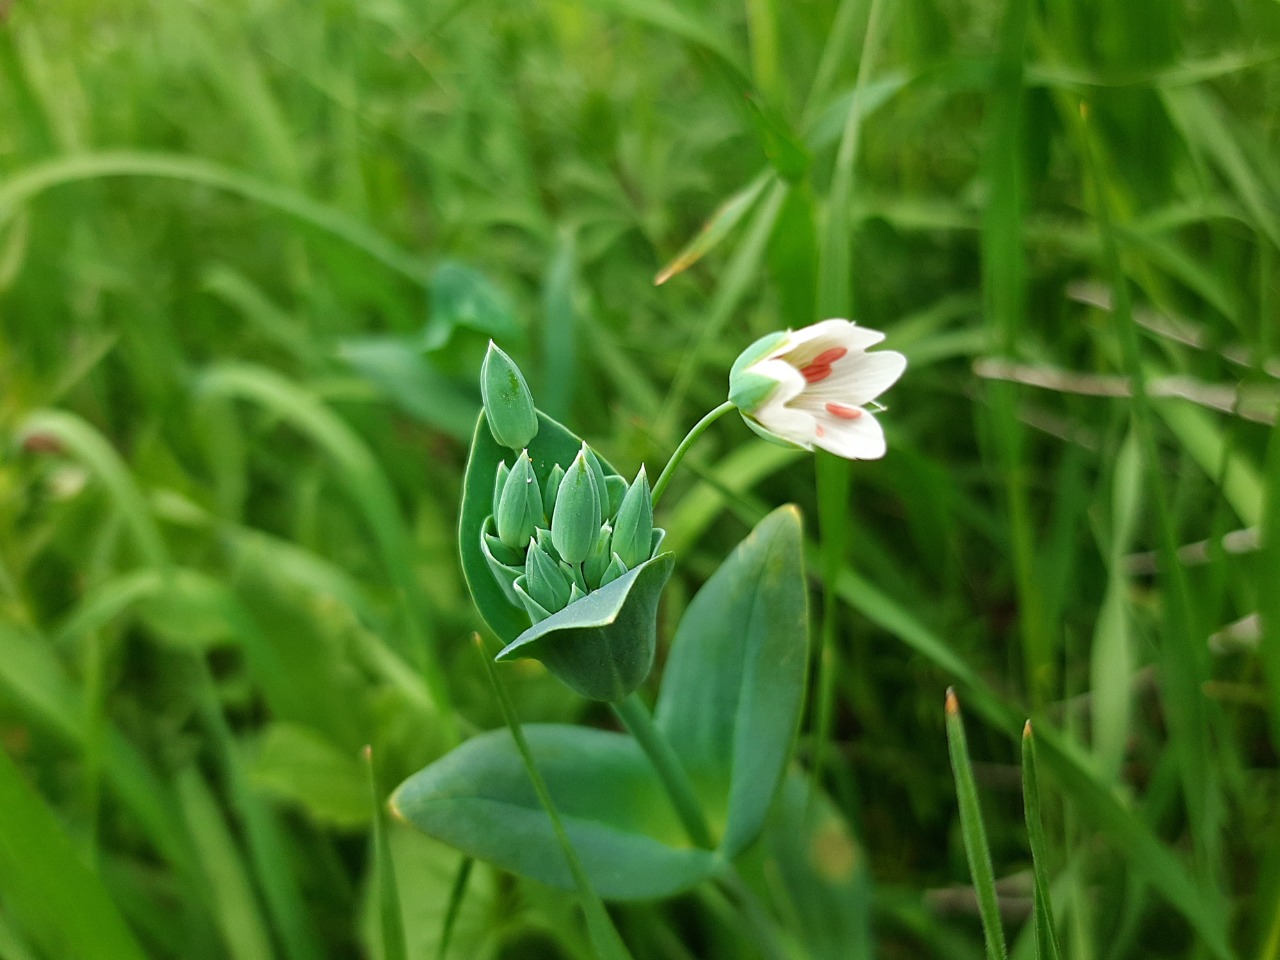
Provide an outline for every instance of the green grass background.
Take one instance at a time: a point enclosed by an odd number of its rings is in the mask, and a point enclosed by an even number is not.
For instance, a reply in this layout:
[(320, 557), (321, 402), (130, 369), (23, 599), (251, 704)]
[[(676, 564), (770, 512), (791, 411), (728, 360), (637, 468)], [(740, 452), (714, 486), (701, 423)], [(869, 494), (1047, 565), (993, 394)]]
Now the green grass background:
[[(462, 584), (452, 540), (480, 357), (491, 334), (523, 364), (539, 401), (626, 471), (659, 468), (688, 425), (723, 398), (733, 356), (763, 332), (841, 315), (885, 331), (911, 367), (886, 398), (887, 458), (848, 466), (767, 446), (730, 418), (702, 439), (660, 510), (681, 564), (667, 596), (666, 636), (695, 588), (769, 505), (794, 500), (807, 515), (819, 664), (797, 757), (826, 787), (839, 814), (791, 861), (772, 848), (755, 851), (759, 895), (737, 902), (711, 886), (674, 901), (612, 910), (636, 958), (984, 956), (944, 734), (943, 689), (954, 683), (964, 710), (1005, 930), (1014, 956), (1033, 957), (1031, 860), (1017, 763), (1023, 718), (1035, 718), (1050, 893), (1065, 957), (1280, 958), (1280, 444), (1270, 438), (1278, 404), (1280, 5), (1273, 0), (593, 0), (528, 4), (482, 0), (11, 1), (0, 6), (0, 957), (332, 958), (381, 955), (366, 744), (372, 744), (379, 795), (468, 734), (503, 722), (467, 637), (480, 623)], [(476, 865), (464, 888), (450, 958), (592, 956), (572, 900)], [(460, 857), (394, 824), (388, 834), (411, 958), (435, 958)], [(502, 668), (522, 719), (611, 723), (527, 663)]]

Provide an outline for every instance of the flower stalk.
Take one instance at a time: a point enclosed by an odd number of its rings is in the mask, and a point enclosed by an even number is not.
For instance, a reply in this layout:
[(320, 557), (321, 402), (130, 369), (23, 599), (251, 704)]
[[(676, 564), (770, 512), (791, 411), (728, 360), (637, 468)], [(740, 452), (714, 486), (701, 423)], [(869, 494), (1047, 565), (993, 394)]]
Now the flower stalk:
[(679, 464), (691, 446), (711, 424), (737, 406), (731, 401), (725, 401), (702, 417), (690, 430), (677, 447), (653, 487), (652, 502), (655, 506)]
[(624, 699), (612, 704), (613, 709), (644, 751), (658, 774), (689, 838), (695, 845), (708, 850), (716, 848), (694, 787), (669, 741), (656, 726), (648, 709), (635, 692)]

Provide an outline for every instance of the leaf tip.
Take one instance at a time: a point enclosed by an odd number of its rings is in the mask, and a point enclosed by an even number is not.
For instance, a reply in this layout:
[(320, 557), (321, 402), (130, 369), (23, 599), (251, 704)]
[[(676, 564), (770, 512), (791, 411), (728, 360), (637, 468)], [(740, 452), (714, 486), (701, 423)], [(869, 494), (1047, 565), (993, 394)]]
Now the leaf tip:
[(948, 716), (957, 716), (960, 711), (959, 702), (953, 687), (948, 687), (946, 692), (945, 703), (945, 711)]
[(1022, 737), (1026, 740), (1031, 740), (1033, 732), (1031, 719), (1027, 719), (1024, 725)]

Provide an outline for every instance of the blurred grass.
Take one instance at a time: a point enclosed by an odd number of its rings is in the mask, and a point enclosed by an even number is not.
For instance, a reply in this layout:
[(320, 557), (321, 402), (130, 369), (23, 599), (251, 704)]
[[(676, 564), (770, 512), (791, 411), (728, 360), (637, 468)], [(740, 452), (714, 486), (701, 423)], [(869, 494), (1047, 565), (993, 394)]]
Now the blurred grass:
[[(479, 626), (456, 567), (453, 528), (479, 358), (490, 335), (516, 354), (543, 402), (619, 464), (658, 466), (686, 427), (719, 401), (735, 353), (765, 331), (850, 311), (912, 359), (887, 399), (888, 458), (842, 468), (762, 444), (728, 417), (703, 437), (662, 506), (682, 567), (668, 594), (666, 626), (753, 518), (786, 499), (804, 507), (823, 591), (824, 669), (799, 754), (835, 800), (786, 807), (839, 816), (872, 884), (835, 885), (816, 839), (805, 860), (787, 826), (750, 854), (779, 942), (802, 957), (813, 931), (796, 904), (862, 898), (822, 934), (822, 955), (847, 956), (984, 955), (937, 699), (953, 683), (967, 709), (969, 748), (993, 865), (995, 905), (1016, 958), (1036, 949), (1036, 901), (1047, 896), (1065, 958), (1280, 956), (1279, 442), (1276, 244), (1280, 243), (1280, 6), (1269, 0), (1206, 4), (1160, 0), (956, 0), (540, 4), (232, 0), (224, 4), (18, 0), (0, 8), (0, 757), (0, 954), (16, 956), (377, 957), (381, 916), (402, 915), (408, 957), (436, 957), (446, 914), (456, 917), (447, 957), (590, 957), (587, 933), (557, 896), (477, 866), (457, 901), (458, 855), (391, 827), (376, 846), (361, 748), (372, 744), (382, 789), (501, 715), (465, 638)], [(731, 905), (707, 892), (611, 914), (637, 957), (753, 956)], [(521, 717), (609, 723), (530, 667), (503, 675)], [(1018, 771), (1025, 717), (1035, 718), (1039, 846), (1034, 881)], [(1087, 395), (991, 376), (986, 359), (1059, 376), (1071, 387), (1117, 377), (1121, 395)], [(397, 892), (377, 896), (377, 876), (393, 859)], [(1144, 390), (1174, 377), (1181, 398)]]

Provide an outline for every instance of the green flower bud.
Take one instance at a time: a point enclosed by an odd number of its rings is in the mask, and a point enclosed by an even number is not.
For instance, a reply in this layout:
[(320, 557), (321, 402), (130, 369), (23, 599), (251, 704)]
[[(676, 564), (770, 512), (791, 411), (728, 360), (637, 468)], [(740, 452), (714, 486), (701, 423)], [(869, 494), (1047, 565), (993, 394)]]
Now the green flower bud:
[(627, 572), (627, 567), (616, 553), (614, 553), (609, 564), (601, 578), (600, 586), (602, 587), (615, 580)]
[(548, 518), (552, 517), (556, 500), (560, 485), (565, 475), (564, 468), (558, 463), (553, 466), (545, 485), (543, 496), (544, 516)]
[(533, 624), (537, 624), (553, 615), (544, 608), (537, 601), (531, 597), (527, 590), (525, 577), (521, 576), (513, 582), (513, 589), (521, 604), (529, 615)]
[(612, 556), (611, 543), (612, 529), (609, 523), (603, 523), (591, 551), (583, 564), (583, 573), (587, 585), (593, 588), (600, 586), (601, 578), (608, 566)]
[(514, 450), (525, 448), (538, 433), (538, 420), (529, 388), (519, 369), (507, 354), (491, 341), (481, 368), (481, 392), (487, 421), (494, 438), (499, 444)]
[(499, 539), (509, 547), (519, 550), (525, 550), (542, 519), (542, 497), (527, 451), (523, 451), (506, 478), (495, 515), (495, 522)]
[(581, 563), (590, 553), (602, 522), (599, 494), (587, 458), (587, 448), (585, 444), (567, 471), (557, 493), (551, 524), (553, 544), (562, 559), (571, 564)]
[(627, 492), (615, 520), (612, 549), (630, 569), (650, 558), (653, 534), (653, 513), (651, 493), (645, 469), (642, 465), (634, 481)]
[(551, 613), (561, 610), (568, 603), (570, 594), (570, 584), (563, 575), (557, 562), (540, 543), (540, 536), (530, 542), (526, 556), (524, 574), (524, 590), (544, 608)]
[(576, 565), (572, 565), (561, 561), (559, 566), (566, 579), (572, 586), (576, 586), (583, 594), (590, 592), (583, 575), (580, 564)]
[(496, 473), (495, 480), (492, 509), (495, 514), (497, 513), (505, 483), (510, 471), (504, 460), (499, 463)]
[(609, 517), (616, 517), (628, 489), (625, 479), (617, 475), (611, 474), (605, 477), (606, 486), (608, 491), (609, 508), (606, 512)]
[(602, 520), (611, 517), (613, 513), (610, 508), (608, 487), (601, 463), (595, 453), (584, 444), (582, 448), (586, 451), (587, 461), (595, 484)]
[(489, 531), (494, 529), (493, 517), (489, 516), (481, 527), (480, 548), (493, 577), (509, 602), (516, 606), (521, 606), (513, 590), (513, 582), (522, 574), (521, 558), (518, 552), (510, 549)]

